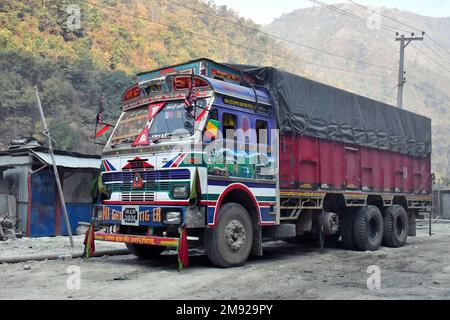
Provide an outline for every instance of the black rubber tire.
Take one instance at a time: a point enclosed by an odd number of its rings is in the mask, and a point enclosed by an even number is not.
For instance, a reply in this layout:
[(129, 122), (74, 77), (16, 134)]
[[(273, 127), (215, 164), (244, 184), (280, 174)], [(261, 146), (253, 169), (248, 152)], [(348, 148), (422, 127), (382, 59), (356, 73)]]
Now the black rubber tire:
[(406, 244), (409, 231), (409, 226), (407, 214), (404, 208), (400, 205), (392, 205), (394, 206), (385, 208), (384, 213), (384, 230), (383, 245), (394, 248), (398, 248), (403, 246)]
[(126, 246), (133, 254), (142, 259), (151, 260), (149, 259), (154, 259), (160, 256), (162, 252), (166, 249), (166, 247), (158, 246), (143, 245), (135, 244), (130, 244), (126, 243)]
[[(251, 218), (245, 208), (238, 204), (234, 203), (227, 203), (221, 207), (217, 223), (215, 229), (205, 229), (205, 245), (206, 253), (211, 263), (215, 266), (225, 268), (242, 266), (246, 262), (251, 251), (253, 240), (253, 227)], [(232, 220), (238, 221), (243, 227), (245, 234), (243, 244), (240, 249), (234, 250), (228, 245), (226, 237), (226, 228)]]
[(382, 242), (383, 238), (383, 233), (384, 229), (383, 222), (383, 218), (381, 213), (379, 209), (375, 206), (368, 205), (370, 206), (360, 208), (356, 213), (354, 218), (353, 231), (355, 248), (360, 251), (374, 251), (378, 250)]
[(341, 218), (340, 232), (342, 239), (343, 244), (346, 249), (350, 250), (354, 250), (355, 248), (353, 229), (354, 222), (355, 210), (354, 208), (347, 208), (343, 214)]

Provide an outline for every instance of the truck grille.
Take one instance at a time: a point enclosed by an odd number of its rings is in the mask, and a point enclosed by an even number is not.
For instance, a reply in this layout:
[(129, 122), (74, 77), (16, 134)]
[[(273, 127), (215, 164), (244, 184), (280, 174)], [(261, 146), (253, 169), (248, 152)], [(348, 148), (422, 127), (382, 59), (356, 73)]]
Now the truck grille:
[[(127, 202), (155, 201), (155, 192), (169, 192), (174, 184), (179, 183), (184, 180), (189, 182), (190, 178), (190, 170), (171, 170), (149, 171), (143, 171), (138, 170), (130, 172), (122, 172), (104, 173), (102, 177), (103, 181), (112, 192), (121, 192), (121, 201)], [(133, 177), (136, 172), (138, 172), (144, 181), (144, 185), (142, 189), (133, 189), (132, 184)]]
[(122, 192), (121, 201), (127, 202), (144, 201), (154, 201), (154, 192)]
[(135, 172), (139, 172), (144, 181), (165, 180), (190, 180), (190, 170), (161, 170), (159, 171), (146, 171), (124, 172), (104, 173), (102, 177), (104, 183), (108, 183), (119, 182), (125, 183), (127, 182), (131, 184), (133, 176)]

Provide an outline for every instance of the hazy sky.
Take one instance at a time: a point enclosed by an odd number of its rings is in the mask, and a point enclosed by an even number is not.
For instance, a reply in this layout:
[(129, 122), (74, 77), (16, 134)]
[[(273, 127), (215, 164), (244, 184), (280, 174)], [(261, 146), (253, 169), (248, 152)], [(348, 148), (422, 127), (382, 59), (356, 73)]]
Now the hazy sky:
[[(299, 8), (311, 7), (315, 5), (307, 0), (214, 0), (217, 5), (225, 5), (236, 10), (243, 16), (251, 19), (260, 24), (268, 24), (275, 18)], [(423, 15), (437, 17), (450, 17), (450, 0), (353, 0), (356, 2), (365, 5), (382, 6), (390, 8), (395, 8), (409, 11)], [(345, 0), (322, 0), (320, 1), (328, 4), (339, 3), (350, 3)]]

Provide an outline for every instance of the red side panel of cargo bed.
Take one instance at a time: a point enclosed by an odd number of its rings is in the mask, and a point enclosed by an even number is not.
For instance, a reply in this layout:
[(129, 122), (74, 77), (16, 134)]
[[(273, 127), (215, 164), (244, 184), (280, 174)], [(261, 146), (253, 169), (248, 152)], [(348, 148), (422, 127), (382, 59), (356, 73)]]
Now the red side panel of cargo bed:
[(292, 190), (298, 189), (325, 190), (358, 190), (370, 192), (390, 192), (413, 193), (425, 191), (429, 194), (431, 190), (430, 167), (430, 158), (414, 158), (410, 156), (381, 150), (344, 144), (339, 142), (325, 140), (298, 135), (283, 135), (280, 140), (280, 180), (281, 188)]

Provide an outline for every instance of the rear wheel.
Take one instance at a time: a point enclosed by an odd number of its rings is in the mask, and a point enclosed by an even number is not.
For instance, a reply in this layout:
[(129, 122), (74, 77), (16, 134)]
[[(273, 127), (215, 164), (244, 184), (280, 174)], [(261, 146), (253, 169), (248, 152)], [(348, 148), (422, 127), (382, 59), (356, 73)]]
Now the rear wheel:
[(136, 244), (132, 244), (126, 243), (126, 246), (132, 253), (140, 258), (145, 259), (154, 259), (160, 256), (161, 253), (166, 249), (165, 247), (157, 246), (142, 245)]
[(400, 205), (394, 205), (391, 207), (385, 208), (384, 213), (384, 233), (383, 244), (388, 247), (398, 248), (403, 246), (407, 243), (408, 229), (408, 218), (405, 209)]
[(376, 251), (380, 247), (383, 237), (383, 218), (381, 213), (379, 209), (375, 206), (369, 206), (360, 208), (355, 214), (353, 227), (354, 243), (357, 250), (364, 251)]
[(355, 212), (354, 208), (347, 208), (344, 213), (341, 219), (340, 232), (345, 249), (354, 250), (355, 246), (353, 232), (353, 228)]
[(234, 203), (227, 203), (221, 207), (219, 214), (217, 225), (214, 229), (205, 229), (205, 247), (207, 255), (212, 264), (219, 267), (233, 267), (242, 266), (246, 261), (251, 251), (253, 239), (253, 230), (252, 221), (247, 211), (241, 205)]

